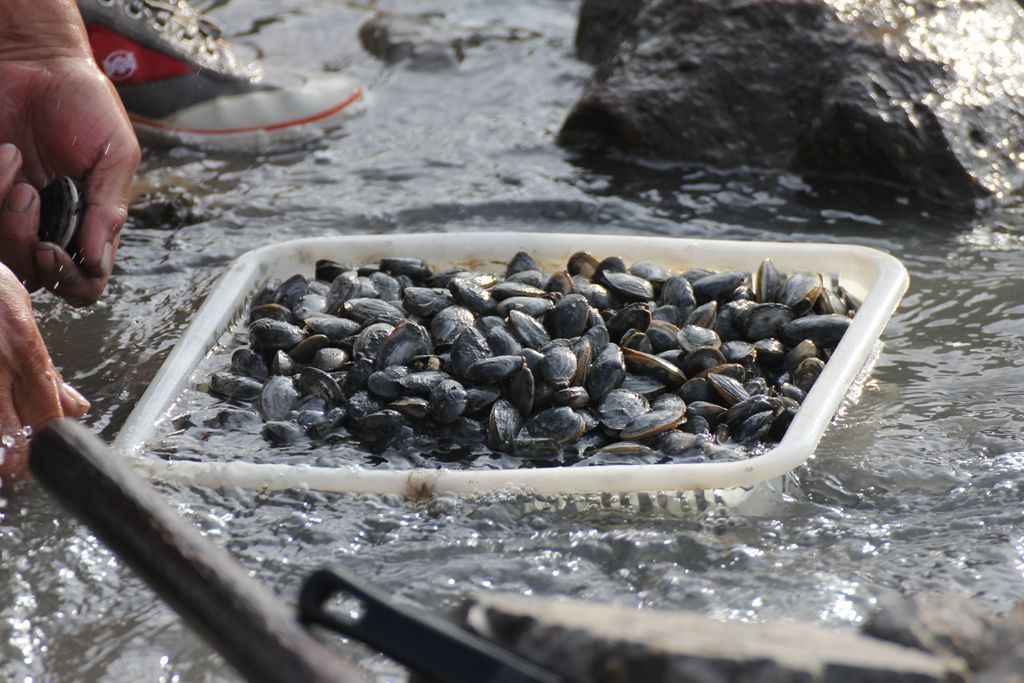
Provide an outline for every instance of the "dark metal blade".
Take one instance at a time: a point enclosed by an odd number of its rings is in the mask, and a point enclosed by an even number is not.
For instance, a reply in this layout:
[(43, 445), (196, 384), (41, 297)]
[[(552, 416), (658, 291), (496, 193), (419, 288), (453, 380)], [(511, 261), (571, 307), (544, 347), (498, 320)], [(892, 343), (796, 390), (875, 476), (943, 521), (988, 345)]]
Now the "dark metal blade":
[[(304, 622), (317, 624), (370, 645), (413, 670), (441, 683), (569, 683), (565, 678), (527, 661), (498, 645), (469, 633), (450, 622), (412, 608), (398, 605), (383, 590), (362, 581), (342, 568), (319, 570), (307, 578), (300, 592), (300, 615)], [(325, 608), (326, 601), (340, 592), (355, 597), (363, 604), (359, 616), (347, 621), (332, 615)]]

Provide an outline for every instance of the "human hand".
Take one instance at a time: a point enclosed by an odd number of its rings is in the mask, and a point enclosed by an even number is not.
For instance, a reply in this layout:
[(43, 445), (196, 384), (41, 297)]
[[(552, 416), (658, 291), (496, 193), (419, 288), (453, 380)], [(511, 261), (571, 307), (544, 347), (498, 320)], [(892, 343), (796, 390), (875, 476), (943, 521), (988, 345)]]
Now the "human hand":
[[(28, 293), (11, 271), (0, 263), (0, 379), (0, 483), (5, 485), (27, 475), (27, 440), (23, 435), (23, 427), (27, 426), (36, 432), (49, 421), (62, 417), (82, 417), (89, 409), (89, 402), (69, 385), (64, 383), (59, 372), (53, 365), (35, 322)], [(5, 446), (9, 436), (14, 439), (13, 445)]]
[[(0, 256), (31, 291), (43, 286), (75, 305), (88, 305), (99, 299), (109, 277), (127, 210), (131, 182), (140, 157), (139, 146), (114, 87), (98, 70), (74, 4), (16, 0), (0, 2), (0, 143), (13, 143), (0, 146)], [(84, 181), (85, 212), (78, 239), (78, 257), (74, 259), (57, 245), (37, 241), (39, 201), (37, 189), (45, 186), (60, 174)], [(2, 26), (6, 9), (12, 13), (27, 30), (5, 32)]]

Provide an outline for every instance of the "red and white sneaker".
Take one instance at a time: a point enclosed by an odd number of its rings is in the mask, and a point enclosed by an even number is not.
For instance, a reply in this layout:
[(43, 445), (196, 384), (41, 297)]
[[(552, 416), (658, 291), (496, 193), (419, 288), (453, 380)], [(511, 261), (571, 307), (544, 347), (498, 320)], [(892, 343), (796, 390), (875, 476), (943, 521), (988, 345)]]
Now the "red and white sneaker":
[(97, 63), (115, 85), (139, 136), (216, 147), (262, 146), (283, 138), (306, 137), (323, 126), (335, 124), (340, 118), (355, 112), (365, 96), (362, 87), (346, 76), (311, 78), (292, 88), (261, 84), (259, 69), (240, 63), (229, 44), (220, 37), (221, 29), (194, 10), (186, 0), (77, 0)]

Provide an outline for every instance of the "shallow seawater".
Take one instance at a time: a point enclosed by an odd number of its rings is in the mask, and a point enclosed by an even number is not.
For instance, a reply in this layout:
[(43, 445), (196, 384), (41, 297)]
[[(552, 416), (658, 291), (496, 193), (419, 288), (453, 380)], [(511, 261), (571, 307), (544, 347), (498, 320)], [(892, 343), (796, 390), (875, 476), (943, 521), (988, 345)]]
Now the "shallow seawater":
[[(168, 501), (289, 602), (306, 572), (338, 562), (404, 600), (443, 613), (472, 592), (492, 590), (620, 603), (640, 608), (682, 608), (732, 620), (806, 619), (838, 627), (857, 627), (881, 600), (898, 595), (954, 589), (973, 595), (988, 609), (1005, 609), (1019, 597), (1024, 563), (1024, 302), (1024, 218), (1019, 203), (977, 219), (951, 214), (893, 192), (851, 183), (813, 183), (792, 174), (746, 170), (727, 172), (559, 149), (552, 139), (589, 73), (572, 55), (576, 3), (538, 0), (515, 4), (440, 0), (428, 8), (446, 13), (445, 22), (521, 29), (518, 40), (484, 40), (457, 67), (432, 71), (382, 63), (362, 51), (355, 33), (369, 8), (319, 0), (230, 0), (213, 10), (232, 35), (264, 56), (270, 73), (346, 69), (369, 84), (374, 95), (366, 113), (313, 145), (255, 156), (159, 148), (147, 149), (137, 192), (194, 199), (192, 221), (137, 219), (125, 234), (113, 279), (101, 304), (87, 310), (72, 309), (44, 294), (34, 297), (43, 331), (58, 366), (94, 403), (87, 423), (111, 440), (228, 261), (253, 247), (295, 237), (330, 234), (487, 230), (543, 230), (579, 233), (582, 248), (591, 232), (854, 243), (885, 249), (904, 260), (912, 286), (884, 335), (884, 348), (859, 400), (836, 419), (809, 463), (797, 471), (785, 491), (764, 486), (736, 508), (611, 507), (587, 498), (566, 507), (512, 495), (415, 503), (396, 498), (160, 486)], [(28, 485), (0, 506), (0, 679), (12, 681), (235, 681), (239, 678), (114, 556), (38, 486)], [(353, 645), (338, 645), (384, 681), (405, 680), (400, 668)]]

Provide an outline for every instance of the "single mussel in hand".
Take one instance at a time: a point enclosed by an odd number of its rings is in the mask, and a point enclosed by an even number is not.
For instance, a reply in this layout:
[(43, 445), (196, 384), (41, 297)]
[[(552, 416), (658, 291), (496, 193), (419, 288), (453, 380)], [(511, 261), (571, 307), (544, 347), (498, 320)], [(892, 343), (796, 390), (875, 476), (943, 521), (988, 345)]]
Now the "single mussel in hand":
[(85, 205), (82, 187), (76, 180), (66, 176), (59, 176), (39, 193), (39, 222), (38, 237), (41, 242), (48, 242), (56, 244), (73, 256), (78, 253), (78, 231), (84, 215)]

